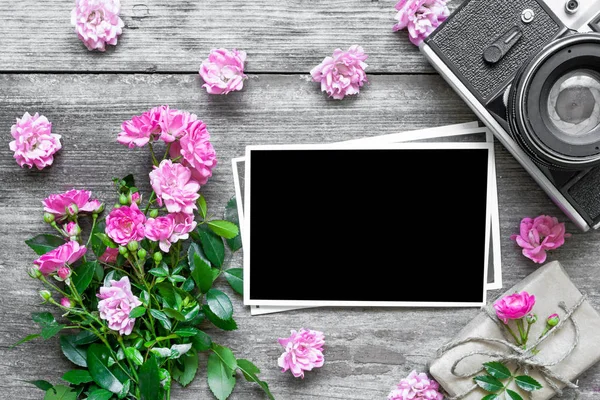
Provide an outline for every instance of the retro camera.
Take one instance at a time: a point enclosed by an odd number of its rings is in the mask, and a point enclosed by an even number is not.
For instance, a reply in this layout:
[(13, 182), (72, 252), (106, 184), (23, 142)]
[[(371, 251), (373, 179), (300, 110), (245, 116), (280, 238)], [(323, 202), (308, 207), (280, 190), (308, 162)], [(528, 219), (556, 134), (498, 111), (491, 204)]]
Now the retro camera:
[(420, 45), (420, 50), (443, 77), (448, 82), (569, 218), (582, 230), (597, 229), (600, 225), (600, 32), (600, 0), (466, 0)]

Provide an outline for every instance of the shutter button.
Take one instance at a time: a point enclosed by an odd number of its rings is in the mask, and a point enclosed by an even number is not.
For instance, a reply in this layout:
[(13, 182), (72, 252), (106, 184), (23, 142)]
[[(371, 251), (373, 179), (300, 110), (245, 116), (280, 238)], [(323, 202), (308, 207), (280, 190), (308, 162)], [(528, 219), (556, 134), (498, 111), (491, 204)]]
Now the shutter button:
[(535, 15), (532, 9), (526, 9), (522, 11), (521, 18), (524, 23), (529, 23), (532, 21), (533, 21)]

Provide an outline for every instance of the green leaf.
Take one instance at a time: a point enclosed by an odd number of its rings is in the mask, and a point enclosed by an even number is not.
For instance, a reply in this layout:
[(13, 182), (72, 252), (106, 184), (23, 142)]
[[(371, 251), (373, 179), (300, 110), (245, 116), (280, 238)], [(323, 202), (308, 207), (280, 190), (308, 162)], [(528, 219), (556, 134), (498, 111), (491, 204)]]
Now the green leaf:
[(184, 327), (178, 329), (173, 333), (177, 334), (180, 337), (192, 337), (196, 335), (200, 332), (197, 328), (191, 327)]
[(208, 358), (207, 369), (207, 377), (208, 385), (212, 392), (218, 400), (226, 400), (232, 392), (236, 383), (234, 373), (215, 353), (211, 353)]
[(230, 268), (226, 270), (225, 269), (224, 274), (226, 279), (234, 291), (243, 296), (243, 268)]
[(208, 320), (212, 322), (215, 326), (223, 330), (229, 331), (237, 329), (237, 324), (233, 319), (225, 320), (221, 319), (213, 313), (207, 305), (203, 305), (203, 310)]
[(143, 365), (139, 368), (139, 386), (141, 394), (141, 400), (159, 400), (160, 381), (157, 361), (155, 356), (151, 355)]
[(90, 261), (92, 262), (87, 262), (76, 268), (71, 278), (74, 285), (78, 293), (83, 293), (87, 288), (91, 282), (93, 278), (96, 271), (97, 261)]
[(159, 321), (164, 328), (168, 331), (171, 331), (172, 327), (172, 324), (170, 320), (167, 316), (166, 314), (161, 311), (154, 309), (150, 309), (150, 314)]
[(502, 383), (496, 378), (492, 376), (484, 375), (480, 375), (482, 376), (477, 376), (473, 378), (476, 384), (481, 387), (485, 391), (494, 393), (500, 391), (504, 387)]
[(210, 265), (210, 261), (207, 258), (203, 251), (201, 246), (197, 243), (195, 242), (191, 242), (188, 248), (187, 257), (187, 259), (190, 270), (194, 270), (194, 254), (198, 254), (204, 262)]
[(184, 387), (188, 385), (192, 382), (196, 375), (198, 368), (199, 363), (198, 356), (197, 352), (193, 350), (181, 357), (184, 368), (183, 372), (177, 381)]
[[(239, 231), (239, 218), (237, 206), (237, 200), (235, 194), (228, 202), (225, 208), (224, 219), (233, 223), (237, 226)], [(241, 234), (239, 234), (232, 239), (227, 239), (226, 241), (228, 246), (232, 252), (235, 252), (242, 248)]]
[(77, 394), (70, 387), (63, 385), (55, 385), (55, 386), (47, 390), (43, 400), (77, 400)]
[(212, 231), (218, 235), (226, 239), (232, 239), (239, 234), (239, 229), (236, 224), (229, 221), (221, 220), (213, 220), (206, 223)]
[(123, 388), (123, 384), (114, 374), (108, 366), (109, 352), (107, 348), (103, 345), (94, 343), (90, 345), (87, 351), (87, 357), (88, 369), (95, 382), (99, 386), (116, 394), (119, 394)]
[(92, 382), (93, 380), (90, 374), (87, 370), (71, 370), (62, 375), (63, 380), (72, 384), (77, 385), (84, 383)]
[(488, 362), (483, 364), (487, 372), (492, 376), (500, 380), (505, 380), (511, 377), (512, 375), (509, 369), (503, 364), (499, 362), (493, 361), (495, 362)]
[(83, 367), (87, 367), (87, 350), (84, 348), (76, 345), (75, 342), (78, 338), (76, 336), (68, 335), (60, 335), (60, 343), (62, 351), (66, 358), (76, 365)]
[(110, 400), (113, 395), (113, 393), (104, 389), (97, 389), (93, 391), (88, 395), (87, 400)]
[(210, 349), (212, 345), (212, 341), (210, 336), (204, 332), (202, 331), (198, 331), (198, 333), (194, 336), (191, 339), (192, 344), (194, 349), (198, 351), (205, 351)]
[(515, 381), (518, 386), (522, 389), (526, 391), (531, 391), (538, 390), (542, 388), (542, 385), (537, 381), (531, 377), (526, 375), (515, 376)]
[(42, 255), (66, 243), (65, 239), (61, 237), (53, 235), (47, 234), (39, 234), (34, 237), (27, 240), (24, 242), (38, 255)]
[(129, 318), (138, 318), (146, 314), (146, 308), (143, 306), (139, 306), (130, 311)]
[(268, 384), (265, 382), (260, 380), (257, 375), (261, 371), (253, 363), (248, 360), (244, 359), (238, 359), (237, 362), (238, 369), (243, 373), (243, 375), (247, 381), (257, 383), (263, 390), (267, 395), (270, 400), (275, 400), (274, 397), (270, 391)]
[(130, 361), (139, 366), (143, 365), (143, 357), (139, 350), (134, 347), (126, 347), (124, 351), (125, 355)]
[(233, 306), (228, 296), (223, 292), (219, 290), (215, 289), (210, 289), (206, 294), (207, 303), (211, 311), (220, 319), (224, 320), (228, 320), (232, 318), (233, 314)]
[(207, 293), (212, 286), (213, 281), (212, 268), (197, 252), (193, 257), (193, 265), (192, 276), (199, 290), (203, 293)]
[(480, 400), (495, 400), (499, 398), (498, 396), (500, 396), (497, 394), (489, 394), (485, 396)]
[(71, 342), (75, 345), (84, 345), (92, 343), (98, 340), (98, 338), (94, 333), (87, 331), (84, 330), (82, 331), (76, 335), (72, 336), (70, 336), (71, 340)]
[[(196, 303), (193, 307), (184, 309), (182, 312), (183, 316), (184, 314), (185, 320), (186, 322), (190, 322), (198, 316), (200, 312), (200, 308), (198, 304)], [(203, 321), (199, 321), (198, 324), (202, 322)], [(202, 320), (204, 319), (202, 315)]]
[(40, 325), (42, 329), (41, 336), (46, 340), (54, 336), (61, 330), (66, 327), (65, 325), (59, 324), (51, 313), (47, 312), (43, 312), (41, 313), (32, 313), (32, 317), (33, 321)]
[(207, 203), (205, 198), (204, 198), (201, 194), (197, 201), (198, 208), (199, 214), (203, 220), (204, 219), (205, 219), (207, 215)]
[(186, 317), (180, 312), (176, 310), (168, 308), (164, 308), (162, 311), (169, 317), (181, 322), (185, 321), (186, 319)]
[(236, 359), (233, 353), (229, 348), (213, 343), (211, 347), (214, 353), (218, 355), (222, 362), (226, 364), (232, 371), (237, 369), (237, 364)]
[(514, 390), (506, 389), (506, 394), (507, 392), (508, 397), (510, 397), (510, 400), (523, 400), (523, 398), (518, 393), (513, 391)]
[(19, 345), (34, 339), (42, 336), (40, 335), (42, 334), (31, 334), (22, 339), (10, 346), (10, 348), (13, 348)]
[(148, 273), (158, 277), (168, 277), (169, 275), (169, 271), (168, 267), (165, 262), (161, 262), (158, 267), (149, 270)]
[(96, 225), (91, 233), (91, 238), (90, 240), (92, 248), (92, 251), (97, 258), (101, 257), (109, 246), (105, 242), (104, 237), (98, 237), (98, 234), (104, 235), (109, 240), (112, 242), (105, 234), (106, 225), (104, 220), (100, 220), (102, 221), (97, 221)]
[(182, 301), (181, 297), (175, 290), (174, 286), (168, 282), (161, 282), (155, 286), (163, 300), (168, 308), (178, 308)]
[(23, 381), (32, 384), (38, 388), (44, 391), (46, 391), (54, 386), (49, 382), (44, 380), (35, 380), (31, 381)]
[(204, 224), (199, 226), (196, 230), (199, 236), (201, 246), (209, 261), (216, 266), (220, 268), (223, 264), (225, 255), (225, 251), (224, 244), (222, 238), (211, 230)]

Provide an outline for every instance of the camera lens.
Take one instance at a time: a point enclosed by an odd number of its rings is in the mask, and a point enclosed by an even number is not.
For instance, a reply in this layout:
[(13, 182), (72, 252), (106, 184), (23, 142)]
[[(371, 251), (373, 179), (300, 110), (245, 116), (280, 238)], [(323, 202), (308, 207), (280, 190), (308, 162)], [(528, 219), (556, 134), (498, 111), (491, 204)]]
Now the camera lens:
[(565, 4), (565, 8), (567, 13), (571, 14), (575, 13), (578, 9), (579, 8), (579, 4), (578, 0), (567, 0), (567, 2)]

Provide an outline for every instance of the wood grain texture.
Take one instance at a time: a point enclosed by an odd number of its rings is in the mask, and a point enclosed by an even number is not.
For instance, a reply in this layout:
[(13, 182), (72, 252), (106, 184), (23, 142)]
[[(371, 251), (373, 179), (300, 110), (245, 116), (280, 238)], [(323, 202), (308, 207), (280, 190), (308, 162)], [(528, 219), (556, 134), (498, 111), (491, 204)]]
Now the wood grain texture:
[[(22, 380), (45, 379), (58, 384), (61, 375), (73, 366), (63, 358), (57, 340), (34, 341), (10, 350), (10, 345), (34, 330), (28, 314), (49, 309), (39, 303), (39, 285), (25, 274), (35, 256), (23, 241), (39, 232), (49, 232), (41, 217), (41, 200), (49, 194), (72, 188), (87, 188), (110, 206), (114, 200), (111, 178), (133, 172), (143, 193), (148, 193), (149, 157), (145, 149), (128, 149), (115, 141), (121, 122), (155, 105), (164, 104), (196, 113), (207, 125), (220, 160), (213, 177), (202, 190), (213, 212), (220, 214), (234, 191), (230, 159), (242, 155), (247, 144), (330, 142), (475, 120), (473, 114), (440, 77), (433, 75), (373, 76), (370, 84), (356, 97), (339, 102), (327, 99), (305, 75), (252, 75), (243, 91), (225, 96), (209, 96), (202, 90), (196, 74), (186, 75), (70, 75), (9, 74), (0, 76), (0, 132), (4, 132), (5, 144), (0, 149), (0, 234), (3, 239), (0, 254), (0, 399), (42, 399), (42, 392)], [(439, 346), (448, 341), (477, 313), (477, 309), (355, 308), (316, 308), (252, 317), (238, 296), (221, 282), (218, 286), (232, 296), (239, 330), (231, 332), (207, 329), (216, 342), (231, 347), (238, 357), (250, 359), (259, 367), (277, 399), (295, 400), (350, 399), (383, 399), (395, 383), (414, 369), (423, 370)], [(522, 217), (548, 214), (566, 218), (504, 148), (496, 142), (502, 254), (505, 288), (512, 286), (536, 268), (509, 239)], [(26, 111), (42, 113), (53, 122), (53, 132), (63, 135), (63, 146), (52, 167), (42, 171), (19, 169), (7, 145), (11, 124)], [(567, 220), (567, 230), (573, 234), (562, 247), (551, 253), (550, 259), (560, 260), (578, 288), (588, 292), (592, 304), (600, 310), (598, 262), (600, 254), (600, 232), (581, 233)], [(276, 362), (282, 350), (276, 340), (303, 326), (324, 331), (326, 335), (325, 365), (301, 380), (280, 372)], [(435, 274), (435, 268), (456, 268), (459, 276), (460, 266), (444, 264), (444, 258), (423, 259), (398, 250), (399, 269), (418, 267)], [(176, 387), (172, 398), (180, 400), (211, 398), (205, 376), (203, 371), (185, 391)], [(581, 376), (582, 399), (597, 399), (600, 391), (600, 366), (594, 366)], [(432, 229), (432, 247), (460, 221), (461, 215), (439, 215), (442, 226)], [(230, 399), (265, 399), (258, 388), (240, 379)], [(399, 290), (424, 290), (427, 277), (421, 282), (399, 282)], [(391, 279), (381, 266), (371, 266), (380, 272), (370, 277), (374, 286), (378, 279)], [(243, 250), (232, 258), (230, 266), (241, 266)], [(310, 176), (301, 188), (310, 197)], [(411, 188), (401, 188), (409, 196)], [(500, 291), (488, 294), (493, 299)], [(570, 400), (571, 392), (561, 398)]]
[[(237, 48), (248, 52), (247, 70), (252, 73), (268, 72), (307, 73), (338, 47), (345, 49), (354, 44), (362, 45), (368, 55), (368, 73), (385, 73), (430, 72), (434, 71), (420, 55), (418, 49), (409, 42), (406, 31), (393, 32), (396, 0), (296, 0), (283, 2), (270, 0), (244, 1), (169, 0), (123, 0), (121, 16), (125, 24), (117, 46), (112, 47), (105, 53), (89, 52), (77, 37), (70, 23), (70, 15), (74, 0), (56, 0), (48, 3), (36, 0), (0, 1), (2, 50), (0, 54), (0, 71), (79, 71), (198, 72), (201, 62), (214, 47)], [(449, 3), (450, 8), (456, 7), (462, 1), (454, 0)]]

